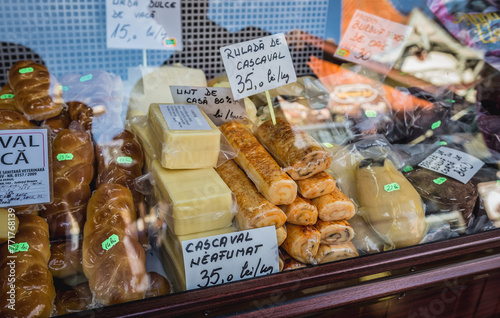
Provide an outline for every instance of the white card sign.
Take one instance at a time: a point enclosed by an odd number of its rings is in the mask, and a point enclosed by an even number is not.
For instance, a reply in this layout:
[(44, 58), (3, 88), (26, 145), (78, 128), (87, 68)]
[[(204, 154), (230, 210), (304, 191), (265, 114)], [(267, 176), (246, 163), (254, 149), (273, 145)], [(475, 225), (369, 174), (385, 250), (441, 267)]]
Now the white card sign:
[(210, 130), (212, 129), (207, 121), (196, 105), (187, 105), (159, 104), (163, 116), (167, 123), (168, 127), (172, 130)]
[(20, 130), (0, 130), (0, 207), (47, 203), (51, 202), (50, 190), (51, 192), (48, 138), (48, 129), (24, 129)]
[(379, 63), (384, 67), (379, 71), (387, 73), (391, 69), (403, 50), (405, 41), (410, 35), (412, 31), (412, 27), (391, 21), (360, 10), (356, 10), (338, 46), (335, 56), (358, 64), (363, 64), (369, 61), (375, 61)]
[(159, 49), (182, 50), (181, 4), (180, 0), (174, 1), (156, 1), (134, 0), (106, 0), (106, 22), (107, 48), (140, 49)]
[(418, 166), (437, 172), (455, 179), (465, 184), (475, 175), (484, 164), (482, 161), (466, 153), (447, 147), (441, 147), (420, 163)]
[(218, 127), (228, 121), (235, 120), (244, 120), (247, 118), (246, 111), (243, 100), (235, 100), (229, 87), (200, 87), (178, 86), (172, 86), (171, 84), (170, 88), (174, 103), (197, 104)]
[(220, 48), (222, 59), (227, 73), (234, 98), (239, 99), (259, 93), (291, 83), (295, 82), (297, 79), (290, 53), (284, 34), (280, 33)]
[(279, 269), (278, 249), (275, 226), (249, 230), (184, 241), (182, 243), (183, 256), (186, 280), (186, 286), (188, 290), (218, 285), (234, 281), (277, 273)]

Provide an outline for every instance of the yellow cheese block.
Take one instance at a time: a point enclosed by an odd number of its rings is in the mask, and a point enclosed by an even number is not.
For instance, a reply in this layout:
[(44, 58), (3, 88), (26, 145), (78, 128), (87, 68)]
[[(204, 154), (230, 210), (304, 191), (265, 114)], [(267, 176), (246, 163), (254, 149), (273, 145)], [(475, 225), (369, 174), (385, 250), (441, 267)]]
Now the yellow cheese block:
[(13, 214), (15, 213), (9, 213), (8, 209), (4, 208), (0, 208), (0, 244), (6, 242), (9, 238), (13, 239), (16, 233), (17, 233), (19, 222), (18, 218)]
[(161, 144), (153, 131), (151, 127), (148, 123), (147, 116), (138, 116), (130, 119), (127, 123), (129, 129), (136, 135), (140, 142), (144, 151), (145, 162), (144, 167), (144, 171), (149, 172), (151, 171), (152, 161), (158, 158), (158, 155), (161, 149)]
[(170, 129), (160, 107), (160, 104), (150, 104), (148, 121), (162, 145), (160, 161), (164, 168), (173, 169), (193, 169), (215, 167), (217, 164), (220, 148), (221, 132), (202, 110), (198, 108), (210, 127), (210, 130), (176, 130)]
[(234, 205), (232, 192), (216, 172), (211, 168), (192, 170), (174, 170), (164, 169), (160, 164), (158, 160), (154, 160), (153, 165), (152, 172), (155, 183), (160, 193), (157, 198), (158, 202), (166, 201), (167, 204), (160, 205), (168, 207), (161, 212), (169, 227), (176, 235), (183, 235), (228, 227), (232, 224), (232, 220), (237, 211)]

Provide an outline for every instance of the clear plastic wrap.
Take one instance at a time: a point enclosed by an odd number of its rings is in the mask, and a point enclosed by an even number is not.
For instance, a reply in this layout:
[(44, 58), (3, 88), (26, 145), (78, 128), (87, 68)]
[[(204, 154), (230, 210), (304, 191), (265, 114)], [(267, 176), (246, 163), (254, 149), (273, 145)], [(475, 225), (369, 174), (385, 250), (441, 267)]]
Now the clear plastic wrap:
[(355, 233), (353, 229), (347, 221), (345, 220), (327, 222), (320, 220), (313, 226), (321, 233), (321, 239), (319, 243), (329, 245), (344, 244), (350, 242), (355, 235)]
[(88, 309), (88, 307), (92, 302), (92, 294), (90, 290), (88, 282), (84, 282), (74, 287), (64, 290), (58, 290), (56, 296), (54, 304), (54, 314), (57, 315), (73, 314)]
[(500, 227), (500, 181), (499, 180), (495, 181), (485, 182), (477, 184), (478, 189), (484, 208), (486, 211), (488, 216), (491, 220), (495, 222), (496, 227)]
[(158, 154), (161, 148), (161, 145), (159, 141), (148, 122), (147, 116), (138, 116), (129, 119), (126, 123), (126, 128), (135, 134), (142, 146), (144, 154), (144, 170), (146, 173), (151, 171), (153, 161), (159, 158)]
[(286, 221), (289, 223), (299, 225), (313, 225), (317, 222), (318, 216), (318, 211), (316, 207), (310, 200), (297, 195), (296, 199), (291, 204), (287, 205), (282, 205), (278, 207), (286, 214)]
[(82, 240), (76, 236), (75, 239), (52, 242), (50, 247), (51, 255), (48, 265), (48, 267), (52, 274), (56, 278), (63, 279), (67, 278), (75, 280), (78, 275), (83, 275), (82, 260)]
[(34, 127), (35, 125), (28, 120), (23, 114), (15, 110), (4, 109), (0, 109), (0, 129), (22, 129)]
[(318, 264), (322, 264), (340, 260), (345, 259), (351, 258), (359, 256), (358, 252), (351, 241), (346, 243), (334, 245), (320, 244), (317, 254), (315, 256), (315, 260)]
[(9, 233), (11, 233), (10, 237), (11, 236), (17, 232), (19, 224), (19, 220), (15, 214), (14, 214), (12, 209), (10, 210), (6, 208), (0, 208), (0, 224), (3, 224), (2, 228), (0, 228), (0, 244), (1, 244), (7, 241), (9, 237)]
[[(307, 267), (307, 265), (296, 260), (289, 255), (284, 249), (280, 248), (279, 252), (280, 260), (280, 271), (286, 271), (298, 269)], [(283, 263), (282, 267), (281, 263)]]
[(8, 83), (0, 89), (0, 109), (2, 109), (18, 111), (14, 97), (14, 92)]
[(349, 223), (353, 229), (355, 234), (351, 242), (353, 243), (360, 255), (364, 255), (369, 254), (378, 253), (391, 248), (392, 247), (382, 240), (382, 239), (371, 227), (365, 220), (363, 217), (357, 214), (349, 220)]
[(317, 264), (315, 257), (319, 249), (321, 233), (313, 226), (304, 226), (291, 224), (287, 224), (287, 237), (281, 246), (291, 257), (300, 262), (306, 264)]
[(326, 194), (333, 192), (336, 188), (336, 181), (328, 173), (323, 171), (316, 174), (308, 178), (301, 180), (297, 180), (296, 182), (298, 186), (298, 192), (305, 198), (309, 199), (313, 199)]
[(316, 198), (312, 199), (312, 203), (317, 207), (318, 211), (318, 217), (320, 220), (329, 222), (332, 221), (347, 220), (351, 218), (356, 214), (357, 206), (341, 191), (336, 187), (333, 192), (321, 196)]

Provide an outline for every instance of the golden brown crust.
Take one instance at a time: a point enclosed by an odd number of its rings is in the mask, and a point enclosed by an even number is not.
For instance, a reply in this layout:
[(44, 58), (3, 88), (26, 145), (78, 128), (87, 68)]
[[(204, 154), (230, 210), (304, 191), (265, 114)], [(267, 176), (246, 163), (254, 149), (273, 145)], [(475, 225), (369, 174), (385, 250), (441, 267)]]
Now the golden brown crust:
[(8, 83), (0, 89), (0, 109), (2, 109), (18, 111), (14, 97), (14, 92)]
[(312, 203), (309, 199), (302, 198), (299, 194), (291, 204), (287, 205), (281, 205), (280, 207), (285, 213), (287, 217), (287, 222), (298, 225), (314, 225), (318, 218), (318, 211), (316, 207)]
[(0, 129), (25, 129), (35, 127), (35, 125), (30, 122), (23, 114), (15, 110), (0, 109)]
[(58, 291), (56, 297), (54, 306), (57, 314), (58, 315), (70, 314), (86, 310), (92, 302), (92, 295), (89, 287), (88, 282), (84, 282), (68, 290), (64, 291)]
[(83, 126), (85, 130), (91, 132), (92, 130), (92, 121), (94, 116), (92, 108), (81, 102), (76, 101), (72, 101), (68, 103), (68, 112), (70, 117), (72, 121), (77, 121)]
[(304, 226), (287, 223), (286, 225), (287, 229), (287, 237), (281, 246), (291, 257), (300, 262), (306, 264), (314, 264), (314, 257), (317, 253), (320, 243), (320, 233), (312, 226)]
[(321, 233), (321, 244), (330, 244), (328, 245), (337, 244), (343, 244), (349, 242), (355, 236), (354, 231), (348, 222), (344, 220), (327, 222), (321, 220), (317, 220), (319, 221), (314, 225), (317, 230)]
[(16, 62), (9, 71), (9, 84), (14, 92), (17, 109), (25, 114), (28, 119), (33, 120), (42, 120), (57, 116), (61, 112), (63, 108), (61, 95), (61, 91), (53, 77), (51, 77), (47, 69), (44, 65), (29, 60)]
[(331, 245), (321, 244), (315, 257), (316, 262), (319, 264), (327, 263), (344, 259), (360, 256), (351, 241), (347, 243), (335, 245)]
[(167, 279), (161, 275), (155, 272), (148, 272), (148, 277), (149, 285), (144, 297), (145, 298), (155, 297), (168, 294), (170, 293), (170, 285)]
[(51, 128), (53, 136), (57, 136), (57, 134), (63, 130), (68, 128), (71, 122), (71, 120), (67, 111), (66, 110), (62, 110), (62, 112), (58, 115), (52, 118), (48, 119), (43, 122), (42, 126), (47, 126)]
[(308, 178), (297, 181), (298, 188), (298, 192), (305, 198), (311, 199), (333, 192), (336, 188), (336, 181), (328, 173), (323, 171), (316, 174)]
[(317, 207), (318, 211), (318, 216), (320, 220), (326, 221), (330, 221), (347, 220), (353, 217), (356, 212), (356, 208), (353, 202), (348, 199), (337, 187), (333, 192), (319, 197), (312, 200), (313, 204)]
[(51, 244), (50, 251), (51, 249), (51, 256), (48, 265), (49, 269), (54, 277), (60, 278), (64, 278), (77, 275), (78, 274), (83, 273), (82, 262), (82, 241), (80, 240), (75, 241), (71, 240), (66, 241), (56, 242)]

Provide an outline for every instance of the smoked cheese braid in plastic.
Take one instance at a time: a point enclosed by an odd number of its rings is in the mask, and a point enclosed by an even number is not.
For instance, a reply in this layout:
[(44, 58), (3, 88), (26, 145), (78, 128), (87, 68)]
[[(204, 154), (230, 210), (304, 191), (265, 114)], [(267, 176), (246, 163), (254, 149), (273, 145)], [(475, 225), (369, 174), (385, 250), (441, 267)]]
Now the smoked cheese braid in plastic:
[(326, 194), (333, 192), (336, 188), (336, 181), (328, 173), (323, 171), (316, 174), (308, 178), (297, 181), (298, 188), (298, 192), (305, 198), (309, 199), (313, 199)]
[(317, 222), (318, 216), (318, 211), (316, 207), (312, 203), (309, 199), (302, 198), (299, 194), (296, 198), (291, 204), (278, 206), (285, 212), (287, 218), (287, 222), (292, 224), (301, 225), (313, 225)]
[(282, 171), (280, 167), (267, 151), (244, 125), (234, 121), (223, 123), (219, 128), (234, 149), (238, 151), (238, 155), (234, 160), (245, 172), (265, 198), (275, 205), (289, 204), (293, 202), (297, 194), (297, 185), (287, 174)]
[(292, 126), (283, 118), (276, 118), (276, 126), (270, 119), (259, 126), (255, 132), (256, 136), (261, 143), (276, 160), (279, 164), (294, 180), (301, 180), (307, 178), (328, 168), (331, 165), (332, 155), (323, 149), (321, 145), (308, 134), (297, 127)]
[(0, 109), (14, 110), (18, 111), (14, 97), (14, 92), (8, 83), (0, 89)]
[(13, 110), (4, 109), (0, 109), (0, 129), (26, 129), (35, 127), (35, 125), (30, 122), (23, 114), (17, 111)]
[(315, 257), (316, 262), (319, 264), (327, 263), (344, 259), (351, 258), (359, 256), (357, 251), (351, 241), (347, 243), (335, 245), (331, 245), (321, 244)]
[(24, 113), (29, 120), (43, 120), (57, 116), (63, 110), (63, 104), (61, 94), (61, 89), (54, 78), (49, 73), (48, 69), (44, 65), (28, 60), (16, 62), (11, 68), (8, 75), (9, 84), (14, 93), (14, 97), (18, 110)]
[(92, 142), (89, 134), (84, 131), (72, 129), (65, 129), (59, 133), (53, 142), (52, 151), (53, 175), (53, 183), (54, 199), (52, 203), (45, 206), (45, 210), (41, 210), (41, 216), (47, 219), (51, 238), (72, 236), (77, 235), (82, 231), (84, 226), (87, 203), (91, 195), (90, 184), (94, 175), (94, 151)]
[(343, 244), (351, 241), (355, 234), (354, 231), (348, 222), (344, 220), (327, 222), (319, 220), (314, 226), (321, 234), (321, 244), (328, 244), (332, 245), (339, 244)]
[(326, 221), (330, 221), (347, 220), (351, 218), (355, 215), (356, 211), (356, 207), (353, 202), (346, 197), (337, 187), (333, 192), (319, 197), (312, 200), (313, 204), (317, 207), (318, 211), (318, 216), (320, 220)]
[[(48, 224), (41, 217), (32, 215), (19, 215), (19, 229), (13, 240), (16, 245), (12, 244), (10, 246), (12, 253), (10, 253), (8, 243), (4, 243), (0, 247), (0, 287), (0, 317), (49, 317), (52, 311), (55, 295), (55, 290), (52, 276), (47, 266), (50, 257)], [(10, 276), (14, 271), (14, 277)], [(15, 286), (12, 290), (11, 284)]]
[(286, 224), (287, 232), (287, 237), (281, 246), (291, 257), (300, 262), (306, 264), (315, 264), (316, 262), (314, 258), (317, 253), (320, 243), (320, 234), (318, 230), (312, 226), (306, 226), (296, 225), (288, 223)]
[(132, 194), (127, 188), (117, 184), (102, 184), (94, 193), (90, 199), (87, 208), (87, 219), (84, 230), (83, 253), (83, 271), (89, 282), (90, 289), (98, 300), (104, 305), (111, 305), (136, 300), (143, 298), (148, 286), (148, 279), (145, 267), (146, 259), (144, 249), (138, 241), (138, 235), (135, 227), (136, 215)]
[(239, 208), (235, 218), (237, 225), (240, 230), (244, 230), (261, 227), (274, 226), (278, 229), (286, 223), (286, 216), (284, 212), (276, 206), (272, 204), (265, 198), (259, 192), (247, 176), (236, 164), (233, 160), (229, 160), (217, 168), (215, 170), (234, 194)]

